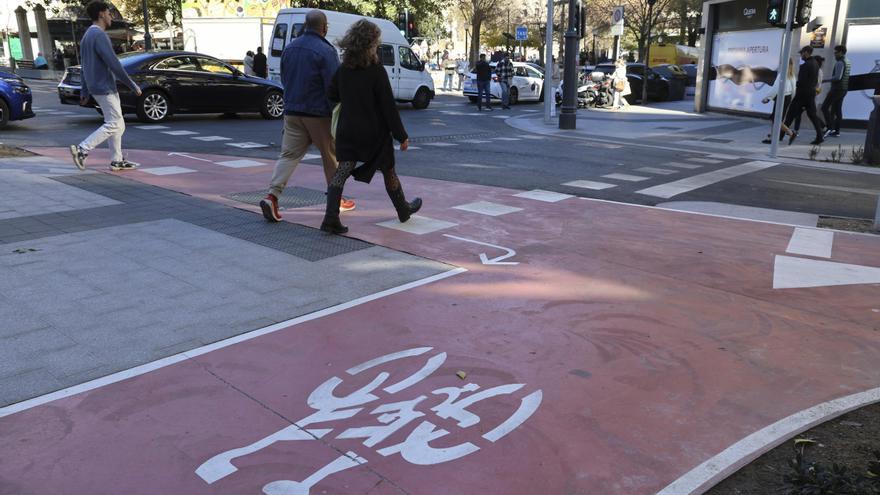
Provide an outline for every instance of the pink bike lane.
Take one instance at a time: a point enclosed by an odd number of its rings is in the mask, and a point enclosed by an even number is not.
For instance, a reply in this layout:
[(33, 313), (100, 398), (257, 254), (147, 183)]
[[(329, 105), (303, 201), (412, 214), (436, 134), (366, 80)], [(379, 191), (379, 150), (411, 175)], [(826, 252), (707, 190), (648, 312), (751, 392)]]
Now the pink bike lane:
[[(852, 394), (868, 394), (815, 415), (813, 423), (871, 400), (880, 380), (880, 337), (873, 267), (880, 266), (878, 239), (832, 232), (829, 257), (805, 255), (797, 249), (803, 229), (571, 198), (550, 202), (519, 196), (517, 191), (404, 177), (406, 193), (427, 199), (416, 226), (447, 226), (421, 234), (380, 226), (393, 215), (380, 185), (351, 187), (359, 208), (343, 216), (355, 237), (451, 264), (449, 273), (181, 356), (152, 371), (0, 417), (0, 493), (259, 493), (276, 494), (628, 493), (696, 493), (810, 422), (790, 420), (794, 414)], [(226, 202), (222, 195), (264, 185), (267, 170), (217, 171), (209, 164), (171, 156), (167, 166), (186, 166), (198, 171), (175, 177), (134, 172), (130, 178)], [(285, 220), (317, 227), (321, 207), (284, 211)], [(758, 435), (752, 449), (718, 458), (730, 446), (780, 421), (780, 429)], [(493, 216), (455, 207), (482, 201), (518, 210)], [(318, 167), (303, 166), (293, 180), (316, 189), (322, 179)], [(717, 458), (717, 468), (699, 470), (700, 464)], [(136, 161), (161, 160), (145, 151)]]

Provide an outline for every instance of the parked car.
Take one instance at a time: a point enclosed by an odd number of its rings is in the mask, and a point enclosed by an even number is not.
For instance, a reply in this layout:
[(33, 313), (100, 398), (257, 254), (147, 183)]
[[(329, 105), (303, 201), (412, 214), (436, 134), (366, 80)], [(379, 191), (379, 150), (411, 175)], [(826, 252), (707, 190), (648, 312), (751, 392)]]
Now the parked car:
[(680, 66), (685, 73), (688, 77), (688, 86), (692, 87), (696, 87), (696, 78), (698, 69), (696, 64), (685, 64)]
[[(514, 74), (510, 91), (510, 104), (515, 104), (519, 101), (543, 101), (543, 73), (527, 63), (513, 62)], [(463, 94), (469, 98), (472, 103), (477, 101), (477, 94), (476, 74), (472, 72), (464, 81)], [(492, 70), (492, 80), (490, 84), (490, 96), (494, 99), (501, 100), (501, 88), (494, 73), (496, 62), (490, 63)]]
[[(283, 115), (282, 87), (279, 83), (253, 76), (249, 76), (220, 60), (200, 53), (178, 51), (152, 51), (148, 52), (132, 52), (120, 55), (122, 66), (143, 91), (139, 98), (125, 85), (118, 83), (121, 104), (123, 113), (135, 113), (142, 122), (162, 122), (174, 114), (235, 113), (259, 112), (265, 119), (280, 119)], [(81, 66), (69, 67), (57, 89), (62, 104), (79, 105), (81, 85)], [(89, 105), (97, 107), (93, 100)]]
[(32, 109), (32, 93), (30, 87), (18, 76), (14, 74), (5, 72), (0, 72), (0, 128), (4, 128), (9, 121), (22, 120), (36, 116)]
[(684, 98), (686, 93), (686, 87), (689, 86), (689, 78), (687, 73), (679, 65), (673, 64), (663, 64), (651, 67), (652, 71), (667, 79), (670, 83), (669, 100), (679, 100)]
[[(648, 78), (647, 95), (649, 100), (660, 101), (668, 101), (673, 92), (670, 87), (670, 81), (650, 68), (648, 70)], [(645, 66), (641, 63), (627, 63), (627, 78), (630, 84), (631, 94), (625, 97), (630, 104), (635, 103), (641, 100), (643, 79), (645, 72)], [(596, 66), (595, 70), (610, 74), (614, 72), (615, 68), (614, 64), (609, 63), (607, 64), (600, 64)], [(679, 99), (683, 98), (683, 95)]]

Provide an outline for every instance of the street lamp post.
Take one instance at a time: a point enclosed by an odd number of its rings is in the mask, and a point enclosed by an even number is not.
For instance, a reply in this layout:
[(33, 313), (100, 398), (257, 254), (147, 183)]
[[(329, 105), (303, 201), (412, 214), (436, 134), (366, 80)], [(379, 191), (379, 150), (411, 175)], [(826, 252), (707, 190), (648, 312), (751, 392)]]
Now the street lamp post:
[(645, 56), (645, 66), (642, 81), (642, 105), (647, 104), (647, 97), (648, 75), (650, 60), (651, 30), (653, 19), (653, 6), (656, 0), (647, 0), (649, 10), (648, 11), (647, 34), (646, 43), (647, 41)]
[(149, 31), (149, 17), (147, 5), (147, 0), (142, 0), (142, 10), (144, 22), (144, 41), (145, 51), (148, 51), (152, 49), (152, 38)]
[(576, 102), (577, 86), (577, 64), (578, 35), (575, 24), (575, 0), (569, 0), (568, 11), (568, 28), (565, 34), (564, 73), (563, 86), (563, 97), (562, 106), (559, 118), (559, 129), (576, 129), (577, 106)]

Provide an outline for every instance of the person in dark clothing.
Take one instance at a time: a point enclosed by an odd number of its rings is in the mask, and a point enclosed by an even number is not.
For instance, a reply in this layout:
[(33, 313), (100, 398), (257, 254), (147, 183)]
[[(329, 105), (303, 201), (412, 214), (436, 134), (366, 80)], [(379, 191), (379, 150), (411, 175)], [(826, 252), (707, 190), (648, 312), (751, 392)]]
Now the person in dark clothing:
[(833, 68), (832, 77), (824, 82), (830, 82), (831, 88), (824, 101), (821, 108), (825, 121), (827, 127), (826, 136), (837, 137), (840, 135), (840, 128), (842, 117), (842, 106), (848, 90), (849, 81), (851, 66), (850, 62), (846, 57), (847, 50), (845, 46), (839, 45), (834, 48), (835, 64)]
[(255, 74), (259, 77), (264, 78), (268, 78), (267, 60), (262, 47), (257, 47), (257, 54), (253, 58), (253, 69)]
[[(795, 119), (805, 110), (816, 132), (816, 139), (810, 143), (816, 146), (824, 141), (822, 134), (822, 125), (817, 116), (815, 103), (816, 89), (819, 83), (819, 66), (817, 62), (812, 56), (813, 49), (808, 45), (801, 48), (800, 55), (804, 62), (800, 67), (797, 80), (795, 94), (785, 121), (785, 126), (790, 127)], [(796, 131), (790, 138), (789, 143), (793, 142), (797, 135)]]
[[(339, 205), (345, 182), (353, 174), (356, 180), (369, 183), (377, 170), (382, 171), (386, 190), (396, 210), (400, 222), (405, 222), (421, 208), (422, 201), (419, 197), (408, 203), (395, 170), (393, 139), (399, 142), (401, 151), (406, 151), (409, 145), (408, 136), (398, 113), (387, 72), (379, 62), (377, 50), (380, 43), (381, 31), (378, 26), (366, 20), (361, 20), (353, 24), (338, 45), (344, 51), (342, 65), (335, 73), (328, 94), (328, 100), (341, 104), (336, 131), (336, 151), (339, 164), (336, 173), (328, 187), (326, 212), (320, 230), (336, 234), (348, 233), (348, 228), (341, 223), (339, 217)], [(357, 162), (362, 162), (361, 166), (356, 168)]]
[(475, 70), (476, 74), (478, 111), (482, 110), (481, 98), (485, 95), (485, 102), (487, 110), (491, 111), (490, 100), (491, 68), (489, 64), (486, 60), (486, 54), (480, 54), (479, 60), (476, 65)]

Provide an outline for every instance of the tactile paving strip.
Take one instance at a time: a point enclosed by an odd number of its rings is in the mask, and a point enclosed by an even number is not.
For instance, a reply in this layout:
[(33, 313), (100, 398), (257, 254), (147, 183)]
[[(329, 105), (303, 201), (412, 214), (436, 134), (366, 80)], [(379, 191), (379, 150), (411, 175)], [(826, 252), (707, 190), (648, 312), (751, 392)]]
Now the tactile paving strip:
[[(67, 233), (169, 218), (176, 219), (273, 249), (310, 261), (315, 261), (372, 247), (370, 243), (346, 237), (327, 234), (317, 229), (285, 222), (268, 223), (258, 214), (215, 203), (176, 192), (105, 174), (86, 174), (55, 177), (51, 179), (118, 201), (123, 204), (0, 220), (0, 244), (24, 241)], [(323, 204), (323, 193), (318, 193)]]
[[(282, 195), (278, 200), (279, 208), (290, 209), (320, 205), (326, 204), (326, 192), (295, 186), (285, 188)], [(267, 195), (265, 190), (242, 192), (223, 196), (225, 198), (253, 205), (258, 205), (262, 199)]]

